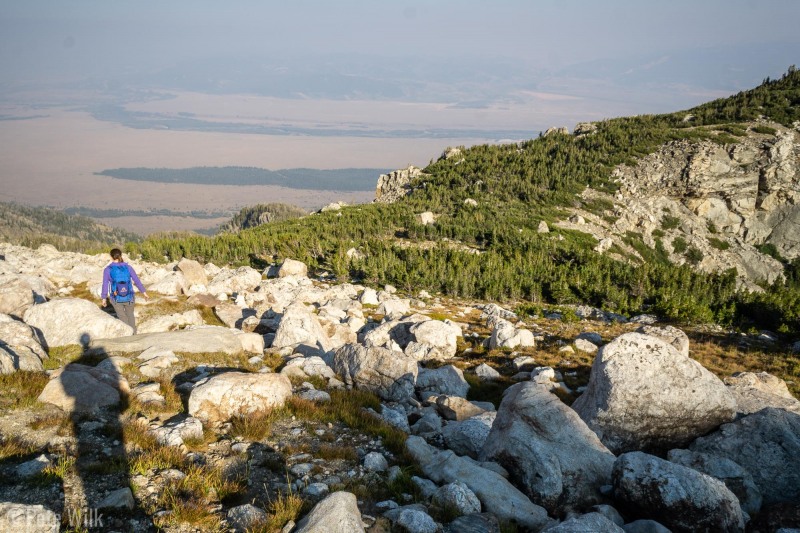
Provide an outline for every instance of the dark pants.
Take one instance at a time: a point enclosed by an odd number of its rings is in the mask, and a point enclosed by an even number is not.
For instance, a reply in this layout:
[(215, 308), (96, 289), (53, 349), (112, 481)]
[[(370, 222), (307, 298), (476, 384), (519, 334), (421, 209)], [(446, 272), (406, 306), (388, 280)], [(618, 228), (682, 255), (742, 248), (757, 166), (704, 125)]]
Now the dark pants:
[(134, 301), (126, 302), (115, 302), (112, 297), (110, 301), (119, 319), (133, 328), (133, 334), (136, 334), (136, 328), (134, 310)]

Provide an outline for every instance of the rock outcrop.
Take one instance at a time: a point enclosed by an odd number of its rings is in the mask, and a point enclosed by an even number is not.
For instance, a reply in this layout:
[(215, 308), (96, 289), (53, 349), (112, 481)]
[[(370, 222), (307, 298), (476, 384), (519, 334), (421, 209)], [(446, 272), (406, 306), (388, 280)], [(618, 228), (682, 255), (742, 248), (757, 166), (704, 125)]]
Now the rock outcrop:
[(375, 201), (379, 203), (393, 203), (406, 196), (411, 192), (412, 188), (411, 181), (423, 174), (420, 168), (410, 166), (405, 169), (396, 170), (387, 174), (383, 174), (379, 177), (376, 189), (376, 196)]
[(736, 412), (736, 403), (731, 393), (716, 376), (660, 338), (640, 333), (626, 333), (601, 348), (595, 358), (589, 383), (584, 394), (574, 402), (573, 407), (581, 417), (599, 436), (601, 441), (614, 453), (637, 450), (679, 447), (733, 419)]

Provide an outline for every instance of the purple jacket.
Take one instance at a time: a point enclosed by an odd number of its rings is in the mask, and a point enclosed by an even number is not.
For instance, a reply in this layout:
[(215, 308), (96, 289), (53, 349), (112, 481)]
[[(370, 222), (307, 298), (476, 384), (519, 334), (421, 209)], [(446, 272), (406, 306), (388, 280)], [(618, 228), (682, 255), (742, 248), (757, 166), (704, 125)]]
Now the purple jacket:
[[(103, 272), (103, 279), (101, 293), (101, 299), (107, 298), (110, 291), (111, 285), (110, 269), (111, 263), (106, 266)], [(133, 268), (125, 262), (120, 263), (124, 265), (128, 268), (131, 279), (141, 293), (146, 292), (142, 284)]]

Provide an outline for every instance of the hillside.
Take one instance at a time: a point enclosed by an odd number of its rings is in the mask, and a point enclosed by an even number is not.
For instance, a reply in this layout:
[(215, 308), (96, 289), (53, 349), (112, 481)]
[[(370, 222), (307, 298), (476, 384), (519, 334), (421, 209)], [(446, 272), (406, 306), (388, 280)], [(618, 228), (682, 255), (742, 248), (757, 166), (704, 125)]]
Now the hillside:
[[(424, 289), (454, 296), (518, 302), (535, 308), (545, 303), (567, 304), (584, 303), (627, 315), (648, 311), (676, 320), (710, 322), (787, 331), (797, 328), (800, 306), (798, 294), (798, 260), (781, 252), (767, 241), (744, 243), (761, 256), (766, 252), (780, 259), (778, 275), (743, 283), (743, 275), (732, 269), (699, 269), (703, 252), (689, 242), (682, 251), (678, 235), (670, 235), (671, 251), (651, 235), (633, 227), (625, 231), (609, 254), (597, 253), (598, 237), (566, 223), (577, 208), (613, 225), (620, 216), (613, 211), (627, 202), (619, 175), (671, 143), (702, 143), (727, 149), (749, 135), (774, 136), (777, 127), (789, 133), (800, 118), (800, 74), (792, 67), (780, 80), (769, 80), (755, 89), (678, 113), (612, 119), (576, 128), (575, 134), (557, 130), (524, 143), (449, 150), (404, 187), (402, 200), (389, 204), (361, 205), (212, 238), (194, 237), (179, 240), (149, 239), (131, 249), (146, 259), (189, 257), (209, 261), (260, 266), (285, 257), (295, 257), (342, 280), (353, 279), (372, 284), (392, 283), (409, 291)], [(419, 218), (422, 213), (430, 213), (435, 223)], [(727, 245), (712, 234), (720, 249)], [(796, 190), (796, 181), (790, 181), (788, 191)], [(549, 232), (540, 232), (541, 223), (547, 224)], [(777, 263), (768, 263), (772, 273)]]
[(100, 224), (88, 217), (77, 215), (71, 215), (51, 208), (24, 206), (13, 203), (0, 202), (0, 241), (34, 247), (44, 243), (55, 245), (61, 250), (87, 252), (106, 248), (110, 245), (117, 245), (138, 240), (139, 236), (132, 233)]

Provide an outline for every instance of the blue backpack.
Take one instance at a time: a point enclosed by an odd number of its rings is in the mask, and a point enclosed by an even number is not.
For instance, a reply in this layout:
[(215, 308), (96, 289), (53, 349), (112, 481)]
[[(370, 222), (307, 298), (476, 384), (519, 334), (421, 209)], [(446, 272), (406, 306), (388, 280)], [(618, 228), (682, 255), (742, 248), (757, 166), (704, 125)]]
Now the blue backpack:
[(115, 263), (110, 264), (111, 294), (116, 302), (121, 303), (133, 301), (134, 295), (133, 288), (131, 285), (131, 278), (129, 269), (127, 264)]

